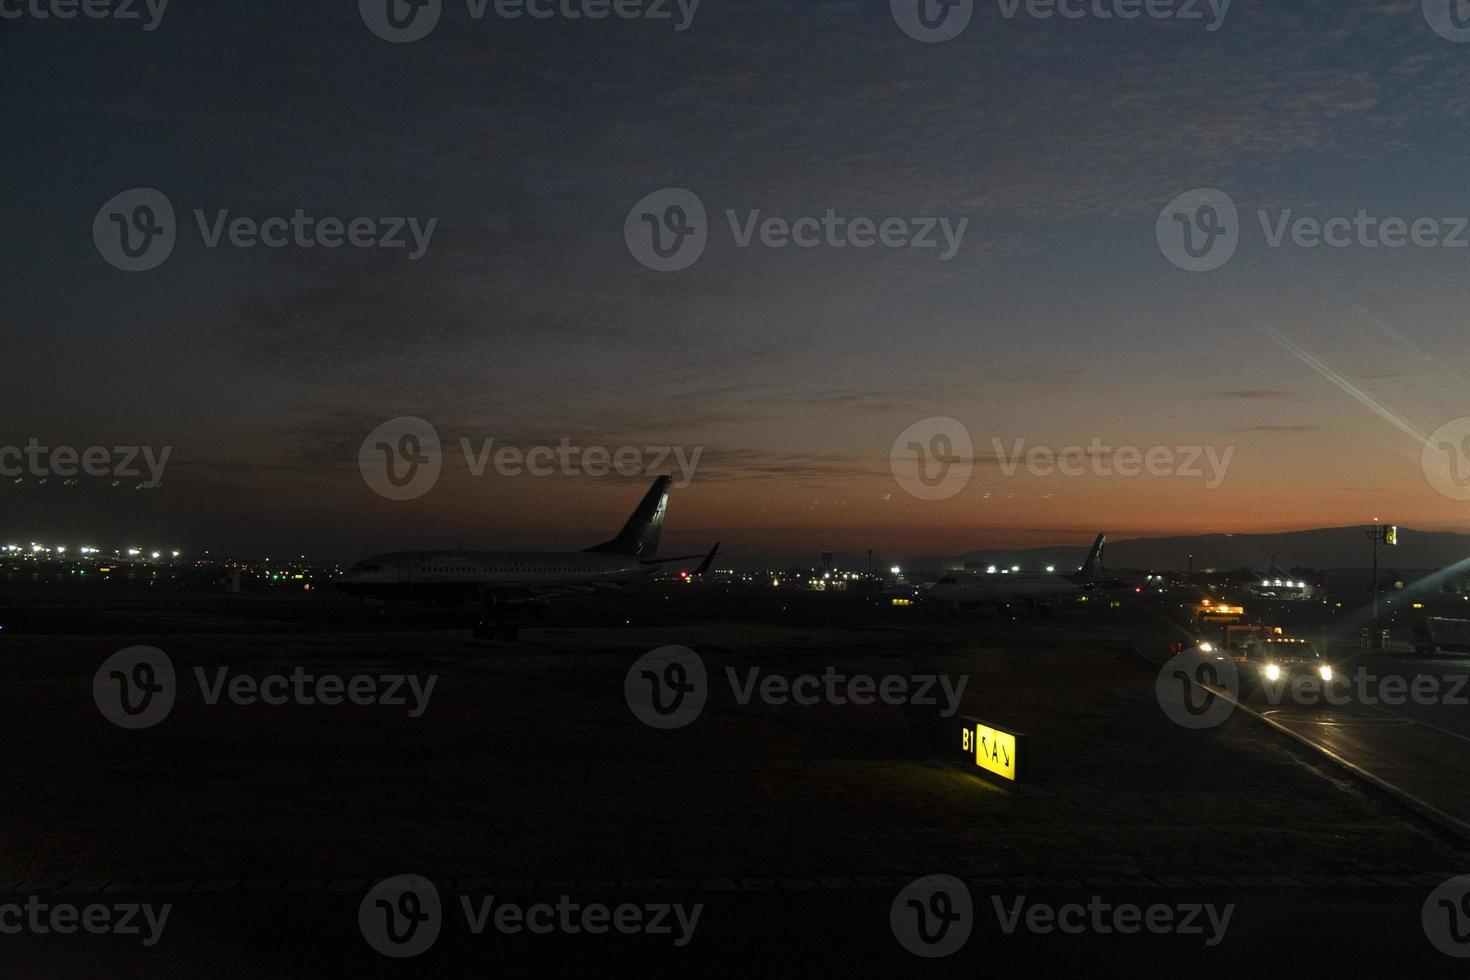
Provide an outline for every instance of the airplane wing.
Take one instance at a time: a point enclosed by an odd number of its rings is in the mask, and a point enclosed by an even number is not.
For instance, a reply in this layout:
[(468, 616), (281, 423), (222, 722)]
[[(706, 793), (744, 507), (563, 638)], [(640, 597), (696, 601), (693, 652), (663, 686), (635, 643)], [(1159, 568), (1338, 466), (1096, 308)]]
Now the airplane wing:
[(646, 566), (655, 566), (702, 559), (702, 563), (698, 570), (695, 574), (702, 574), (708, 567), (720, 547), (717, 541), (711, 551), (705, 554), (678, 556), (665, 558), (643, 559), (640, 563)]

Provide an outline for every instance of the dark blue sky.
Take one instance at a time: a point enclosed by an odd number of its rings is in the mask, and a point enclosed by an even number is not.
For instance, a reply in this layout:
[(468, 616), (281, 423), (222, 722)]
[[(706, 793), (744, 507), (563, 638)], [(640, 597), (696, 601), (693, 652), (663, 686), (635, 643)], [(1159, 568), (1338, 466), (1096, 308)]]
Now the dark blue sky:
[[(454, 0), (428, 37), (395, 45), (372, 34), (354, 2), (253, 6), (175, 3), (152, 31), (121, 21), (0, 19), (0, 113), (5, 137), (4, 443), (172, 445), (168, 477), (157, 490), (3, 483), (4, 534), (171, 540), (188, 547), (356, 552), (393, 544), (523, 543), (554, 526), (569, 545), (621, 518), (642, 479), (468, 477), (460, 466), (426, 497), (397, 505), (377, 498), (358, 475), (357, 450), (369, 429), (397, 415), (430, 419), (445, 440), (705, 446), (698, 477), (670, 510), (674, 546), (732, 534), (749, 554), (874, 545), (894, 551), (1065, 540), (1105, 526), (1117, 533), (1355, 524), (1385, 513), (1409, 525), (1462, 527), (1464, 503), (1434, 491), (1420, 466), (1422, 437), (1465, 411), (1466, 248), (1269, 247), (1257, 215), (1448, 217), (1470, 213), (1465, 177), (1470, 50), (1431, 31), (1420, 3), (1236, 2), (1216, 32), (1197, 21), (1006, 18), (993, 0), (954, 41), (921, 44), (898, 28), (886, 2), (701, 3), (686, 31), (668, 22), (474, 19)], [(987, 457), (993, 438), (1065, 447), (1097, 436), (1119, 444), (1234, 446), (1231, 479), (1212, 489), (1185, 480), (1006, 479)], [(206, 248), (192, 211), (266, 218), (300, 209), (313, 215), (435, 218), (429, 249), (415, 262), (402, 249)], [(960, 250), (738, 247), (724, 213), (819, 217), (829, 208), (846, 216), (966, 219)], [(974, 435), (979, 470), (965, 492), (940, 502), (898, 492), (888, 462), (895, 435), (928, 416), (954, 416)], [(1154, 226), (1167, 201), (1198, 186), (1223, 189), (1240, 209), (1240, 247), (1223, 269), (1203, 274), (1180, 271), (1161, 253)], [(709, 210), (709, 247), (691, 268), (664, 274), (639, 265), (624, 240), (624, 218), (643, 196), (670, 186), (692, 190)], [(106, 263), (92, 240), (93, 216), (116, 193), (156, 188), (178, 212), (178, 243), (161, 267), (131, 274)]]

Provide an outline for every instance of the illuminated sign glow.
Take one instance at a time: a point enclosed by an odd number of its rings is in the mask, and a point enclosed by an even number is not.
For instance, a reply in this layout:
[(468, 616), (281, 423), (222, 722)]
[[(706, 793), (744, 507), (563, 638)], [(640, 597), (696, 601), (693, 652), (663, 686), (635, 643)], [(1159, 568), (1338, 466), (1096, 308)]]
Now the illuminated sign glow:
[(962, 726), (960, 744), (966, 761), (985, 772), (1013, 782), (1020, 781), (1027, 768), (1023, 758), (1026, 754), (1027, 736), (987, 725), (975, 719), (961, 719)]

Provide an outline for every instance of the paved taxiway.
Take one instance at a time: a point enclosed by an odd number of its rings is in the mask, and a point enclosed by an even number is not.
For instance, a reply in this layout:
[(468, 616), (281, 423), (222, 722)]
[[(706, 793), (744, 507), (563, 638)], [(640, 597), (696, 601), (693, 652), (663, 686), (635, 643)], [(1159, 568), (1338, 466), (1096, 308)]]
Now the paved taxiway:
[(1470, 658), (1441, 653), (1429, 657), (1355, 652), (1334, 657), (1336, 678), (1331, 686), (1273, 697), (1261, 692), (1243, 697), (1243, 705), (1266, 721), (1306, 743), (1455, 830), (1470, 836), (1470, 770), (1463, 764), (1470, 737)]

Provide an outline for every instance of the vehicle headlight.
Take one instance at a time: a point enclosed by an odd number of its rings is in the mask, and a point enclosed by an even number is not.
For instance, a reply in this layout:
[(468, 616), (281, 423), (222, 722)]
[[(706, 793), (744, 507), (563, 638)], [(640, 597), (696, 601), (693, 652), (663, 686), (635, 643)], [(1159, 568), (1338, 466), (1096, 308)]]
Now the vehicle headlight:
[(1265, 675), (1268, 680), (1275, 681), (1279, 679), (1281, 675), (1281, 668), (1275, 663), (1266, 665), (1265, 670)]
[(1333, 677), (1333, 672), (1331, 666), (1327, 665), (1320, 666), (1318, 671), (1319, 675), (1324, 682), (1330, 682)]
[(1199, 644), (1199, 650), (1204, 653), (1209, 653), (1213, 652), (1213, 645), (1208, 642), (1203, 642)]

